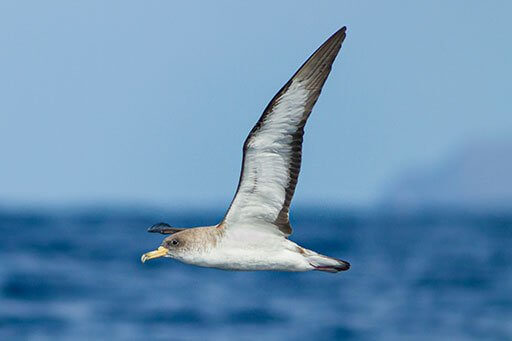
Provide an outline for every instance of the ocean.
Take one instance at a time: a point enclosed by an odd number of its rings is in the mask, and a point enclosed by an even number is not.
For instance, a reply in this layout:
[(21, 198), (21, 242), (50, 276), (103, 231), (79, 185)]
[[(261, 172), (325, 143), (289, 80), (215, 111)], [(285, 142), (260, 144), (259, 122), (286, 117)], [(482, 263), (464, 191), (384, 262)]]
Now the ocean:
[(313, 208), (294, 208), (292, 214), (293, 240), (306, 247), (351, 262), (350, 271), (334, 274), (319, 272), (297, 273), (263, 272), (232, 272), (188, 266), (170, 259), (158, 259), (141, 264), (141, 254), (158, 246), (164, 236), (145, 232), (148, 226), (163, 220), (176, 227), (213, 224), (221, 219), (223, 211), (165, 212), (147, 209), (107, 209), (91, 207), (83, 210), (32, 210), (0, 209), (0, 340), (392, 340), (512, 340), (512, 214), (428, 210), (412, 214)]

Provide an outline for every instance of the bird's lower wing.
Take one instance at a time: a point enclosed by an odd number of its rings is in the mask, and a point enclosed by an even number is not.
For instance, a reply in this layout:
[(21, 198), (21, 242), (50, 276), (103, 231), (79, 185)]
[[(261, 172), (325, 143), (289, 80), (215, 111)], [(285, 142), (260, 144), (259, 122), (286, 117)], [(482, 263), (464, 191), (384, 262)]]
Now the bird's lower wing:
[(275, 96), (268, 105), (260, 118), (249, 134), (244, 144), (242, 168), (237, 192), (221, 225), (227, 228), (234, 228), (238, 226), (251, 227), (251, 226), (266, 227), (273, 232), (289, 235), (292, 231), (289, 221), (289, 206), (295, 190), (300, 169), (304, 127), (331, 69), (332, 64), (340, 49), (345, 36), (346, 27), (344, 27), (335, 33), (313, 54)]

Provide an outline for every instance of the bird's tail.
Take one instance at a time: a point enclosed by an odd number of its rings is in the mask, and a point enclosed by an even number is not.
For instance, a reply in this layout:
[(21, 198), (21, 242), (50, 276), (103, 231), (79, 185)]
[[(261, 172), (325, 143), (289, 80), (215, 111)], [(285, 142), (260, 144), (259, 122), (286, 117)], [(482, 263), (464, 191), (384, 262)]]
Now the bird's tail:
[(350, 263), (342, 260), (327, 256), (316, 253), (310, 250), (311, 254), (306, 254), (305, 256), (310, 264), (315, 269), (313, 270), (335, 273), (348, 270), (350, 267)]

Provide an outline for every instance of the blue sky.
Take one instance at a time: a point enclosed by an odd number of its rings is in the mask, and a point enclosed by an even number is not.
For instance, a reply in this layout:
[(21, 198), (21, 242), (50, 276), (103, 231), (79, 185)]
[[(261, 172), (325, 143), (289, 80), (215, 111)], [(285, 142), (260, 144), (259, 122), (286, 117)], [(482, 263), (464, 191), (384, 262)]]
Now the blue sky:
[(1, 1), (0, 6), (0, 204), (78, 204), (86, 202), (145, 203), (172, 207), (211, 205), (228, 206), (237, 185), (243, 140), (272, 96), (315, 49), (340, 26), (348, 26), (347, 39), (306, 128), (303, 165), (295, 203), (329, 203), (343, 205), (367, 205), (375, 201), (386, 186), (406, 168), (434, 164), (465, 143), (480, 139), (512, 136), (510, 94), (512, 75), (512, 53), (510, 19), (512, 4), (507, 1), (428, 1), (416, 2), (394, 1), (379, 2), (343, 1), (260, 1), (249, 4), (236, 1), (196, 2), (142, 1), (47, 1)]

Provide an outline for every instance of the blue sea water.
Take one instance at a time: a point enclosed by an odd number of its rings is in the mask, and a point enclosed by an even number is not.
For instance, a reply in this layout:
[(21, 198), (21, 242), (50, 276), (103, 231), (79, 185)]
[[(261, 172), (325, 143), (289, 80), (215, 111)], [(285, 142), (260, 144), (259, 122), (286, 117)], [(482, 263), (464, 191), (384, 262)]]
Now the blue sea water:
[(141, 254), (159, 245), (163, 236), (146, 233), (147, 226), (162, 220), (176, 226), (211, 224), (219, 220), (224, 212), (159, 212), (148, 210), (107, 210), (91, 208), (83, 211), (44, 211), (0, 210), (0, 340), (292, 340), (303, 339), (328, 340), (512, 340), (512, 215), (429, 211), (412, 215), (319, 209), (295, 209), (293, 240), (307, 247), (351, 262), (352, 267), (349, 271), (337, 274), (322, 273), (232, 272), (188, 266), (169, 259), (160, 259), (141, 264)]

